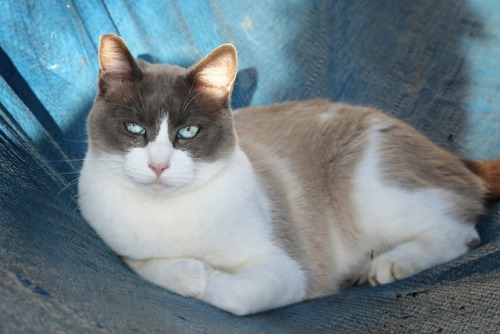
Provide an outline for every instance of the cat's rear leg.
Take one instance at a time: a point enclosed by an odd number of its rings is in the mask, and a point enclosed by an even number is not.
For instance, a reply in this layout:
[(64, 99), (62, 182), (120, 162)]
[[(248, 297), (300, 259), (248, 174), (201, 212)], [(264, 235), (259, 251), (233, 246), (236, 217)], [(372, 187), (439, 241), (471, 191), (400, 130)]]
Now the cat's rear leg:
[(371, 263), (368, 274), (368, 279), (371, 285), (375, 286), (388, 283), (411, 276), (429, 268), (446, 262), (466, 253), (468, 249), (475, 247), (479, 244), (479, 237), (472, 224), (455, 223), (454, 227), (448, 231), (436, 228), (436, 229), (421, 234), (414, 239), (398, 245), (392, 249), (375, 257)]

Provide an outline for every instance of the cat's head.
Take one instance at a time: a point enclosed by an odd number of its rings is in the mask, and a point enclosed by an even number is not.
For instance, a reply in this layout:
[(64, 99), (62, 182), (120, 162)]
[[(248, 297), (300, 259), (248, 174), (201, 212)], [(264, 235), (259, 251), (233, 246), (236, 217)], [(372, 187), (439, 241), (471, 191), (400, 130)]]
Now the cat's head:
[(230, 98), (237, 70), (236, 50), (229, 44), (218, 47), (198, 63), (187, 69), (175, 66), (147, 63), (133, 58), (124, 41), (118, 36), (108, 34), (101, 37), (99, 48), (99, 90), (88, 120), (89, 151), (86, 159), (94, 159), (114, 170), (116, 175), (146, 191), (167, 192), (200, 185), (223, 167), (225, 161), (234, 151), (236, 142), (230, 106)]

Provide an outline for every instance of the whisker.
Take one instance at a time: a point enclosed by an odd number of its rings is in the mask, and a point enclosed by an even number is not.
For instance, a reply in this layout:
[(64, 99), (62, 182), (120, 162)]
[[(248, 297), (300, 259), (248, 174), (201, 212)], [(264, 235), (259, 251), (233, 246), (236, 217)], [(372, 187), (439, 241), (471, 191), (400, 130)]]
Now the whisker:
[(47, 160), (50, 162), (77, 162), (84, 161), (84, 159), (80, 159), (74, 158), (76, 159), (70, 159), (54, 160)]
[(82, 143), (87, 143), (91, 141), (85, 140), (81, 140), (71, 139), (63, 138), (60, 140), (67, 142)]
[(84, 160), (101, 162), (110, 162), (108, 161), (115, 162), (123, 162), (123, 159), (119, 158), (108, 158), (92, 157), (88, 157), (85, 159)]
[(138, 97), (139, 97), (140, 102), (142, 107), (142, 111), (145, 112), (146, 110), (141, 94), (139, 90), (138, 89), (137, 85), (134, 85), (134, 87)]
[[(83, 159), (79, 158), (61, 160), (64, 162), (82, 162), (86, 160), (95, 162), (99, 164), (93, 168), (93, 172), (98, 173), (105, 171), (109, 175), (108, 180), (112, 182), (117, 179), (126, 175), (123, 169), (123, 158), (111, 156), (95, 157), (88, 156)], [(81, 171), (73, 171), (69, 172), (61, 172), (60, 175), (73, 175), (78, 174), (78, 176), (70, 181), (62, 185), (57, 194), (56, 197), (60, 197), (64, 193), (68, 194), (70, 200), (67, 204), (69, 207), (72, 203), (76, 204), (74, 209), (72, 210), (73, 220), (75, 219), (76, 213), (79, 209), (79, 202), (78, 200), (80, 195), (77, 188), (76, 193), (73, 188), (79, 183), (81, 175), (80, 176)], [(95, 193), (99, 191), (99, 189), (95, 189)]]
[(221, 123), (214, 121), (206, 117), (196, 116), (198, 117), (190, 117), (190, 119), (197, 119), (212, 123), (217, 125), (221, 125)]
[(186, 103), (189, 96), (190, 96), (195, 83), (194, 79), (192, 82), (189, 90), (184, 101), (181, 109), (183, 113), (186, 109)]
[(60, 172), (57, 174), (61, 175), (65, 175), (78, 174), (81, 172), (79, 171), (74, 171), (70, 172)]
[(59, 197), (64, 191), (69, 190), (70, 187), (78, 183), (80, 177), (78, 175), (78, 177), (68, 183), (62, 187), (63, 188), (57, 193), (56, 197)]
[(199, 92), (192, 97), (185, 106), (183, 110), (182, 109), (183, 114), (187, 109), (190, 104), (191, 104), (194, 99), (203, 93), (205, 92), (203, 91), (201, 91)]
[(113, 105), (119, 107), (125, 108), (131, 110), (135, 113), (138, 113), (137, 109), (133, 107), (126, 105), (115, 103), (109, 103), (107, 104)]
[[(116, 179), (126, 175), (121, 166), (108, 166), (110, 167), (105, 167), (98, 169), (95, 170), (95, 172), (107, 171), (110, 172), (116, 171), (117, 172), (112, 174), (114, 175), (107, 180), (112, 181)], [(68, 189), (70, 187), (74, 185), (79, 182), (80, 176), (73, 180), (68, 183), (59, 191), (58, 196), (64, 191)], [(98, 189), (94, 190), (98, 192)]]

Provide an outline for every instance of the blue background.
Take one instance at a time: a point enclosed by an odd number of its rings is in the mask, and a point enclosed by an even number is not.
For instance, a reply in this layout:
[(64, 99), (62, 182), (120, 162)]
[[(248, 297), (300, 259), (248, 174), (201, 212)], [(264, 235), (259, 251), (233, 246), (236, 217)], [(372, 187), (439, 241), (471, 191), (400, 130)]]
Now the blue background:
[(4, 1), (0, 4), (0, 331), (111, 331), (176, 332), (347, 332), (436, 331), (493, 332), (500, 321), (498, 312), (500, 247), (499, 204), (490, 206), (478, 226), (483, 241), (480, 247), (463, 257), (403, 281), (377, 288), (362, 286), (328, 297), (249, 317), (236, 318), (214, 308), (155, 287), (137, 277), (108, 249), (81, 217), (77, 209), (75, 181), (86, 149), (85, 121), (97, 88), (97, 47), (100, 34), (113, 32), (122, 36), (135, 56), (151, 61), (190, 66), (221, 43), (234, 42), (239, 54), (239, 71), (233, 98), (233, 108), (320, 97), (376, 107), (413, 125), (433, 141), (466, 159), (500, 158), (500, 2), (496, 0), (448, 0), (382, 1), (360, 0), (316, 1)]

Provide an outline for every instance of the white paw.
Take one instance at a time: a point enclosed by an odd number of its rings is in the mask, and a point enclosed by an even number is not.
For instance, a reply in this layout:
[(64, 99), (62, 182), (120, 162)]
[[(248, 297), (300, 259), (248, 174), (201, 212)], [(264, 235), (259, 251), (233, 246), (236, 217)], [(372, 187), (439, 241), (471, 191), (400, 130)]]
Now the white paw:
[(198, 297), (204, 293), (207, 281), (209, 268), (201, 261), (193, 259), (181, 259), (173, 261), (168, 269), (171, 270), (173, 287), (170, 289), (182, 295), (192, 297)]
[(198, 297), (202, 295), (206, 286), (208, 277), (212, 269), (199, 260), (193, 259), (160, 259), (138, 260), (125, 259), (129, 266), (142, 277), (151, 282), (167, 289), (182, 295), (192, 297)]
[[(229, 274), (216, 271), (214, 271), (211, 275), (204, 294), (201, 299), (210, 304), (216, 307), (236, 315), (241, 316), (256, 312), (257, 310), (253, 309), (252, 305), (256, 295), (249, 288), (245, 289), (245, 286), (239, 286), (234, 290), (234, 279)], [(264, 299), (264, 297), (259, 299)]]
[(373, 286), (390, 283), (394, 281), (408, 277), (416, 273), (414, 265), (410, 259), (404, 256), (396, 256), (392, 254), (382, 254), (372, 261), (368, 277), (369, 283)]

